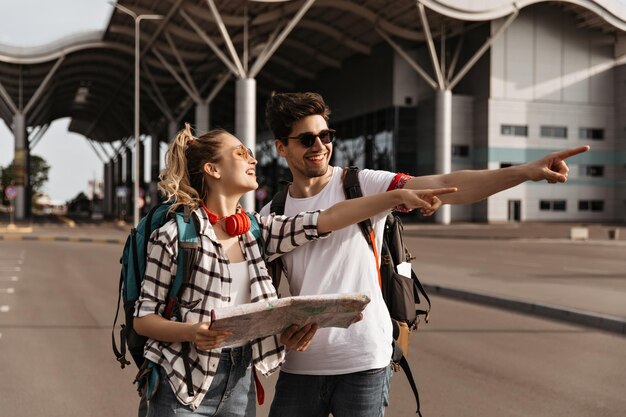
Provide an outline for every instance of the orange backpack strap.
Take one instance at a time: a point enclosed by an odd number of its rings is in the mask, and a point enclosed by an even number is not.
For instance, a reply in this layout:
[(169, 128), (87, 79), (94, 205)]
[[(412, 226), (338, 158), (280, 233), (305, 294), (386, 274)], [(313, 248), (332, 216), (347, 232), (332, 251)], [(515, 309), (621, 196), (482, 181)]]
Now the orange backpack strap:
[[(342, 177), (344, 192), (346, 199), (358, 198), (363, 196), (358, 176), (359, 167), (352, 166), (344, 168)], [(371, 219), (367, 219), (358, 223), (358, 224), (365, 238), (372, 249), (375, 259), (379, 285), (382, 289), (382, 278), (381, 278), (378, 252), (376, 246), (376, 241)]]

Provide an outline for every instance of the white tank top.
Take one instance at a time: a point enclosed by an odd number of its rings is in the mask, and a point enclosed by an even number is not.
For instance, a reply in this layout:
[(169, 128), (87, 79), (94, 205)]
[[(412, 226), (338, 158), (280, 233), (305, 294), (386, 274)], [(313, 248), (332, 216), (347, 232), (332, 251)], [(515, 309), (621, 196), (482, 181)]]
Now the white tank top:
[(230, 288), (231, 291), (230, 296), (230, 301), (223, 306), (232, 306), (251, 302), (250, 277), (246, 260), (238, 263), (230, 263), (229, 266), (230, 274), (232, 281)]

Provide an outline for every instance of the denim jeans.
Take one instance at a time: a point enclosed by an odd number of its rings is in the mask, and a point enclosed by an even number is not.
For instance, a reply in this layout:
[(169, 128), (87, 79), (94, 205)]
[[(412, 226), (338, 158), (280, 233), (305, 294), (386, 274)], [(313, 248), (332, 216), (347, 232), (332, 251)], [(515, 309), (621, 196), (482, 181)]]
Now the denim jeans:
[(198, 416), (209, 417), (256, 417), (256, 393), (253, 380), (251, 360), (251, 350), (248, 345), (242, 348), (223, 349), (217, 370), (209, 389), (199, 407), (194, 411), (188, 406), (181, 404), (176, 398), (166, 378), (162, 376), (159, 388), (153, 399), (148, 402), (148, 417)]
[(269, 416), (274, 417), (327, 417), (331, 412), (334, 417), (383, 417), (385, 408), (389, 402), (389, 388), (392, 371), (391, 366), (383, 368), (347, 374), (325, 376), (292, 374), (284, 372), (280, 372)]

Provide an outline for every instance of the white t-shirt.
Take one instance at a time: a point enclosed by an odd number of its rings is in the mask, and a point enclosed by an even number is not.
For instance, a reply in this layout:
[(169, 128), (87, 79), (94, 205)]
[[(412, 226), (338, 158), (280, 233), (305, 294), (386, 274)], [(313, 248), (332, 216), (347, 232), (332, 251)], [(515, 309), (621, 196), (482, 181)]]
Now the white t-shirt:
[[(359, 292), (369, 295), (371, 301), (365, 309), (363, 320), (346, 329), (336, 328), (319, 329), (306, 352), (289, 351), (281, 370), (289, 373), (315, 375), (335, 375), (385, 367), (389, 364), (392, 351), (392, 329), (391, 320), (381, 294), (373, 253), (357, 224), (332, 232), (328, 238), (306, 244), (283, 256), (282, 260), (286, 269), (291, 295), (309, 295)], [(284, 214), (291, 216), (301, 212), (316, 209), (326, 209), (345, 198), (342, 181), (342, 168), (334, 166), (331, 180), (318, 195), (306, 198), (294, 198), (287, 196)], [(385, 192), (396, 174), (386, 171), (360, 170), (359, 178), (363, 195)], [(382, 246), (382, 235), (387, 211), (372, 218), (379, 254)], [(261, 215), (269, 214), (269, 203), (261, 211)]]

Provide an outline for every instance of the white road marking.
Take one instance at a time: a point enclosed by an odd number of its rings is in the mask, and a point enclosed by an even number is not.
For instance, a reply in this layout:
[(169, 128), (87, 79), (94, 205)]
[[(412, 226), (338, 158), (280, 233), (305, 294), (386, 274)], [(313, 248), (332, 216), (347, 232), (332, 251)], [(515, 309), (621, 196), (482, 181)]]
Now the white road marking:
[(5, 313), (9, 311), (10, 310), (10, 306), (6, 305), (0, 305), (0, 313)]
[(507, 265), (524, 267), (529, 268), (541, 268), (542, 266), (536, 264), (532, 264), (528, 262), (518, 261), (500, 260), (496, 262), (499, 264)]
[(8, 267), (0, 266), (0, 271), (13, 271), (17, 272), (21, 271), (21, 267)]
[(11, 258), (9, 259), (0, 259), (0, 265), (2, 265), (4, 266), (17, 264), (21, 265), (25, 262), (24, 261), (23, 259), (19, 259)]
[(19, 278), (17, 276), (3, 277), (0, 276), (0, 281), (10, 281), (15, 282), (19, 280)]
[(581, 273), (600, 274), (610, 274), (610, 272), (608, 271), (596, 269), (587, 268), (571, 267), (564, 266), (563, 269), (564, 271)]
[(11, 294), (13, 294), (15, 291), (15, 289), (13, 288), (0, 288), (0, 293)]

